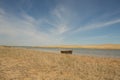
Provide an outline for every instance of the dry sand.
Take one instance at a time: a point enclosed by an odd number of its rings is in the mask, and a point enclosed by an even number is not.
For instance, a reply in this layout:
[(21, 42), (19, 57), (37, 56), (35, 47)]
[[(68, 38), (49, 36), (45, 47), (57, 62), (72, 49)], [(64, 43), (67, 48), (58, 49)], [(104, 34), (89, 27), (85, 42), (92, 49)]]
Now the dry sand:
[(56, 48), (82, 48), (95, 49), (119, 49), (120, 51), (120, 44), (102, 44), (100, 45), (65, 45), (51, 46), (45, 46), (43, 47)]
[(120, 58), (102, 58), (85, 56), (71, 55), (61, 54), (57, 54), (45, 52), (29, 50), (25, 49), (21, 49), (6, 47), (0, 47), (0, 80), (120, 80)]

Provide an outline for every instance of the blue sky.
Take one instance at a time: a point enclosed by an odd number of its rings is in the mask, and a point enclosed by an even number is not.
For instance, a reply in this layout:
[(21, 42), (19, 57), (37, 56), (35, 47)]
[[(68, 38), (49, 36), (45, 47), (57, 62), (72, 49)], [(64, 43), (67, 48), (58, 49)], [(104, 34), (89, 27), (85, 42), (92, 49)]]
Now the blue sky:
[(62, 45), (66, 44), (73, 45), (78, 45), (83, 44), (81, 45), (94, 44), (120, 44), (120, 0), (0, 0), (0, 45), (4, 45), (31, 46), (52, 45)]

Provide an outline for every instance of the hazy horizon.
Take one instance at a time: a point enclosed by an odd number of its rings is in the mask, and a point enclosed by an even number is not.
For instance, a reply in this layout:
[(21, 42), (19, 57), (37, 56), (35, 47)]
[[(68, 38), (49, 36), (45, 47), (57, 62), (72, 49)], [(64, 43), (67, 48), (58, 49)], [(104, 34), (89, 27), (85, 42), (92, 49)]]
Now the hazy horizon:
[(41, 46), (48, 45), (80, 45), (101, 44), (120, 44), (120, 0), (0, 0), (0, 45), (21, 46)]

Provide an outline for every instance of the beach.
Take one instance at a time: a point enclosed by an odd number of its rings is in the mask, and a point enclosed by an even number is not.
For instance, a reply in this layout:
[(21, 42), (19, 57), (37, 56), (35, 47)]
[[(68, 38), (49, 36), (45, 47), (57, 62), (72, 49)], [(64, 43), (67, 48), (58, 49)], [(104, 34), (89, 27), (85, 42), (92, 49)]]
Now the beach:
[(37, 51), (28, 49), (15, 48), (9, 47), (0, 46), (0, 80), (120, 80), (120, 58), (106, 58), (89, 56), (85, 56), (69, 54), (58, 54), (50, 52)]

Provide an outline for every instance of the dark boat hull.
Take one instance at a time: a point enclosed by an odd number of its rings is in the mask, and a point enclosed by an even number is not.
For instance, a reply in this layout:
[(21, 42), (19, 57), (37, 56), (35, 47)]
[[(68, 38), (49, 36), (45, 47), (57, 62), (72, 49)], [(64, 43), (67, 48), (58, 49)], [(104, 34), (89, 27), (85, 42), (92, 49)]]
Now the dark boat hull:
[(68, 50), (70, 51), (61, 51), (62, 54), (72, 54), (72, 50)]

